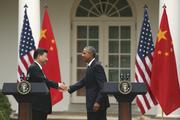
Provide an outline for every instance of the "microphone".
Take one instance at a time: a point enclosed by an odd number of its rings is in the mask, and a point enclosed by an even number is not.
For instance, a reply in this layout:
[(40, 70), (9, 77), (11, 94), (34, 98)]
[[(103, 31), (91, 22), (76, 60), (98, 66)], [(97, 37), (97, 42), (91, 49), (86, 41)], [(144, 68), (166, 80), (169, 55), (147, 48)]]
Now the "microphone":
[(23, 81), (25, 80), (25, 74), (23, 72), (20, 77), (20, 80)]
[(29, 72), (26, 77), (26, 80), (29, 80), (30, 77)]

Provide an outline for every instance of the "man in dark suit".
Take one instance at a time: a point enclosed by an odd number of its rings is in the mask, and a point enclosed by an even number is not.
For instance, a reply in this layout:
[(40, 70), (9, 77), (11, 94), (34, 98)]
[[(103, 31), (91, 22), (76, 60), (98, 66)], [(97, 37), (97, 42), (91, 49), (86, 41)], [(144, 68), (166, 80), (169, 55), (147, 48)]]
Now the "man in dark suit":
[[(34, 53), (34, 62), (29, 66), (27, 74), (28, 78), (26, 79), (30, 82), (41, 82), (46, 84), (49, 90), (51, 86), (52, 87), (56, 89), (67, 89), (65, 85), (62, 83), (56, 83), (53, 81), (48, 80), (44, 74), (42, 70), (42, 67), (48, 60), (47, 56), (48, 52), (47, 50), (40, 48), (38, 48)], [(50, 93), (46, 94), (48, 95), (32, 96), (32, 120), (47, 120), (47, 115), (51, 113), (52, 111), (51, 100)]]
[(91, 46), (88, 46), (83, 49), (82, 56), (83, 60), (88, 64), (88, 69), (87, 67), (86, 73), (83, 79), (79, 81), (73, 85), (69, 86), (68, 92), (71, 93), (85, 86), (86, 92), (86, 98), (87, 116), (88, 120), (107, 120), (106, 115), (106, 111), (108, 106), (109, 108), (109, 103), (108, 96), (102, 93), (103, 84), (106, 82), (107, 82), (106, 76), (103, 68), (101, 64), (95, 59), (96, 53), (96, 52), (95, 48)]

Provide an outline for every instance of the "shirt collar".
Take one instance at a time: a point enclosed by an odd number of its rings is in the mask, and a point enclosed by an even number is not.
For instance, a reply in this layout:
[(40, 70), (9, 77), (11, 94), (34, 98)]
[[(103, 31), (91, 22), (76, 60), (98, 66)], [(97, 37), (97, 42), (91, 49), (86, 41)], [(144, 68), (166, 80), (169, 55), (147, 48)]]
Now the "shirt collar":
[(94, 57), (88, 64), (89, 67), (95, 59)]
[(35, 60), (35, 64), (36, 62), (42, 71), (42, 66), (36, 61)]

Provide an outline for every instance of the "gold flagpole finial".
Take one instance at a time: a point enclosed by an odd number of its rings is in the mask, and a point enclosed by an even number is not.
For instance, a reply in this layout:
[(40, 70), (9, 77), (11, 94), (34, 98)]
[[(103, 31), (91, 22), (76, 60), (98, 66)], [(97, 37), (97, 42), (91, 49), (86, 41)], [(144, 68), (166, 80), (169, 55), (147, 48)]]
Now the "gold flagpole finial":
[(164, 3), (163, 8), (166, 8), (166, 5)]
[(148, 9), (148, 7), (146, 3), (144, 6), (145, 9)]
[(45, 1), (44, 4), (44, 8), (48, 8), (48, 0), (43, 0)]

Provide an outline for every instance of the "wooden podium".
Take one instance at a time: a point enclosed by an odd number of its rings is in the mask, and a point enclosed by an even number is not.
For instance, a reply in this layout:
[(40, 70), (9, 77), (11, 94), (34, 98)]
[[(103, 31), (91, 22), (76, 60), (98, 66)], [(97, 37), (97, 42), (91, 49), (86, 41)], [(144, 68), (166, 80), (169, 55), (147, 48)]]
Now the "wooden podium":
[(17, 101), (19, 106), (18, 115), (18, 120), (32, 120), (32, 113), (31, 102), (33, 101), (32, 96), (37, 95), (40, 97), (41, 95), (48, 94), (48, 90), (49, 91), (46, 85), (44, 84), (46, 83), (31, 83), (31, 89), (29, 93), (25, 95), (20, 94), (17, 89), (17, 87), (18, 83), (4, 83), (3, 86), (2, 93), (6, 95), (13, 95), (16, 100)]
[(147, 89), (144, 83), (131, 83), (132, 87), (131, 92), (128, 94), (122, 94), (119, 90), (119, 83), (105, 83), (102, 92), (109, 95), (113, 95), (116, 99), (118, 102), (118, 120), (131, 120), (131, 103), (136, 96), (141, 94), (142, 95), (146, 93), (147, 91)]

